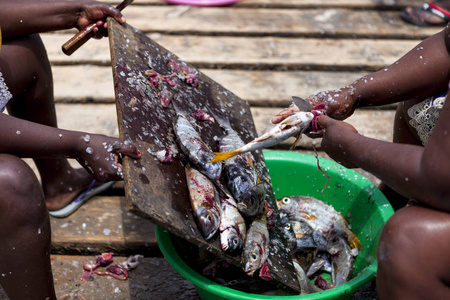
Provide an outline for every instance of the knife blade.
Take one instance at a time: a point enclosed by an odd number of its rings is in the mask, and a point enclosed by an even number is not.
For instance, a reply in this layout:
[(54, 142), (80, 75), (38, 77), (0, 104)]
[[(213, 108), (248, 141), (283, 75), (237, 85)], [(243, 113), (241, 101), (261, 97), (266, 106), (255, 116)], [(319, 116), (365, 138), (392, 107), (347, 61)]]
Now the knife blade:
[[(96, 23), (91, 23), (80, 31), (64, 44), (63, 43), (62, 49), (63, 53), (64, 53), (69, 56), (73, 53), (85, 43), (93, 36), (93, 30), (97, 27)], [(116, 8), (120, 11), (121, 11), (126, 7), (131, 4), (134, 0), (124, 0), (124, 1), (117, 5)]]
[(300, 97), (296, 96), (292, 96), (293, 103), (297, 106), (300, 110), (301, 111), (311, 112), (313, 108), (313, 106), (306, 100)]

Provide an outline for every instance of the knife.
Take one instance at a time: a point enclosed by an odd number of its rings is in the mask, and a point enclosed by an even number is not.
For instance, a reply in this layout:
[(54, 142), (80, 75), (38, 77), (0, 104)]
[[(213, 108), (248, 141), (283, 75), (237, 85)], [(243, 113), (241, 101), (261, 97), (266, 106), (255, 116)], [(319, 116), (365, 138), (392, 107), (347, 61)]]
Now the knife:
[(301, 111), (311, 112), (313, 108), (313, 106), (306, 100), (300, 97), (294, 96), (292, 96), (293, 103), (297, 106), (300, 110)]
[[(90, 39), (93, 35), (93, 30), (97, 27), (96, 23), (92, 23), (87, 26), (81, 30), (63, 45), (62, 48), (63, 53), (64, 53), (69, 56)], [(115, 7), (120, 11), (121, 11), (135, 0), (125, 0)]]

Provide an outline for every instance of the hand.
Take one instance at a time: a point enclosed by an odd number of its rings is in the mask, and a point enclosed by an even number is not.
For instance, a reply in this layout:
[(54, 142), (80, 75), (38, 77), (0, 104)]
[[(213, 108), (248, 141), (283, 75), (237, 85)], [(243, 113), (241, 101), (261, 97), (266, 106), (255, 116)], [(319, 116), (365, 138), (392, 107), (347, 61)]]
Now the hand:
[(353, 168), (357, 167), (352, 161), (348, 154), (344, 145), (350, 145), (354, 133), (358, 134), (357, 130), (351, 125), (345, 122), (336, 120), (324, 115), (317, 118), (318, 125), (322, 128), (323, 136), (321, 146), (326, 153), (337, 162), (343, 165), (348, 168)]
[(81, 137), (78, 148), (79, 154), (76, 159), (95, 179), (101, 182), (122, 180), (123, 178), (121, 159), (121, 155), (125, 155), (134, 158), (140, 158), (140, 153), (134, 145), (129, 142), (107, 136), (94, 134), (86, 134)]
[(122, 24), (126, 21), (120, 11), (113, 7), (105, 3), (94, 1), (87, 1), (89, 2), (83, 3), (81, 12), (79, 18), (78, 18), (76, 27), (80, 30), (92, 23), (96, 23), (97, 27), (93, 29), (94, 38), (98, 39), (107, 36), (107, 25), (105, 21), (107, 16), (111, 16), (118, 22)]
[(352, 86), (348, 86), (343, 88), (335, 90), (329, 90), (317, 93), (313, 95), (308, 97), (307, 100), (315, 107), (321, 104), (325, 105), (325, 114), (335, 119), (339, 120), (343, 120), (347, 118), (352, 115), (355, 109), (355, 90)]

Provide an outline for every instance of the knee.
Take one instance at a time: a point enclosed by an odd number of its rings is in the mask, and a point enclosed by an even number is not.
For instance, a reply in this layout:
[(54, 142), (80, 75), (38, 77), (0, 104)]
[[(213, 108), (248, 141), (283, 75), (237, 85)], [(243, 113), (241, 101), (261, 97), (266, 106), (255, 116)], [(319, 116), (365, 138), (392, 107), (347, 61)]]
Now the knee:
[(44, 198), (40, 184), (34, 172), (24, 161), (17, 157), (10, 155), (1, 154), (0, 157), (0, 215), (12, 222), (11, 218), (20, 217), (21, 221), (27, 220), (35, 218), (39, 219), (38, 217), (40, 213), (45, 212), (45, 203)]
[(419, 224), (421, 223), (420, 218), (414, 210), (409, 207), (406, 207), (395, 213), (386, 223), (381, 234), (378, 247), (378, 262), (380, 266), (387, 265), (396, 269), (402, 269), (411, 264), (417, 254), (417, 245), (420, 234), (427, 234), (423, 232), (424, 228)]

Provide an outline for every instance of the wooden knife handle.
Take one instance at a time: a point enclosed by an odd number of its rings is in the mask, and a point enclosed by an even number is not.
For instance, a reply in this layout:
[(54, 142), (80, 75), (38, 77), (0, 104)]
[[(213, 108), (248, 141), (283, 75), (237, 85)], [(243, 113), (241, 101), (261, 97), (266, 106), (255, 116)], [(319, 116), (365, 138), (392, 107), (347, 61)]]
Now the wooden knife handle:
[(94, 23), (85, 27), (85, 28), (80, 31), (64, 44), (62, 46), (62, 50), (65, 54), (69, 56), (73, 53), (85, 43), (93, 36), (93, 30), (98, 26)]

